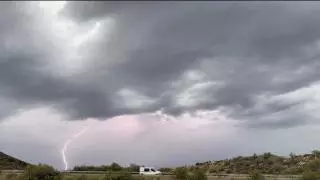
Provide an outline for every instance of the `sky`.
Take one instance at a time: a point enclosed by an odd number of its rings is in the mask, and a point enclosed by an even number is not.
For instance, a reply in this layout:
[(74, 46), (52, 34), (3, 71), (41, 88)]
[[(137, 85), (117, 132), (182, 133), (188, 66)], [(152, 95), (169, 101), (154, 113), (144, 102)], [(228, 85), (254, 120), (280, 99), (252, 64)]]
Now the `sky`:
[[(53, 2), (0, 2), (0, 151), (32, 163), (46, 163), (60, 169), (64, 168), (61, 149), (71, 139), (65, 152), (69, 167), (76, 165), (101, 165), (116, 162), (124, 166), (133, 163), (158, 167), (189, 164), (266, 152), (287, 155), (291, 152), (306, 153), (318, 148), (320, 143), (319, 136), (320, 80), (319, 75), (320, 39), (319, 2), (129, 2)], [(77, 133), (84, 131), (77, 138), (73, 138)]]

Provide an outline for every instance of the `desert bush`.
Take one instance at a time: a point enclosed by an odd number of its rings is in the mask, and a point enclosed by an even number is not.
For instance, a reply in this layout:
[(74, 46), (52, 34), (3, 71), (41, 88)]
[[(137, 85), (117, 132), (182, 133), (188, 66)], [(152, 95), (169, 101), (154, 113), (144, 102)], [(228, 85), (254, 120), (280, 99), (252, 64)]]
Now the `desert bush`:
[(188, 179), (193, 180), (207, 180), (207, 175), (205, 174), (205, 170), (200, 169), (196, 169), (193, 173), (193, 174), (188, 176)]
[(180, 168), (176, 168), (174, 172), (175, 178), (175, 179), (180, 180), (187, 180), (188, 178), (188, 172), (187, 168), (183, 167), (178, 167)]
[(291, 168), (284, 169), (283, 174), (290, 174), (294, 175), (301, 174), (305, 171), (303, 167), (289, 167)]
[(120, 171), (124, 169), (118, 164), (114, 162), (110, 165), (110, 170), (113, 171)]
[(256, 171), (252, 172), (251, 171), (249, 179), (252, 180), (264, 180), (265, 178), (260, 172)]
[(126, 170), (134, 172), (137, 172), (139, 170), (139, 166), (135, 164), (131, 164), (130, 166), (126, 168), (122, 167), (118, 164), (114, 162), (112, 164), (108, 165), (96, 166), (78, 165), (73, 168), (74, 171), (121, 171)]
[(51, 166), (43, 164), (38, 164), (40, 165), (28, 165), (25, 170), (24, 175), (27, 179), (38, 180), (53, 180), (60, 177), (56, 177), (60, 175), (58, 171), (57, 171)]
[(307, 163), (306, 165), (306, 169), (312, 171), (316, 171), (320, 172), (320, 159), (316, 159), (314, 160), (313, 160)]

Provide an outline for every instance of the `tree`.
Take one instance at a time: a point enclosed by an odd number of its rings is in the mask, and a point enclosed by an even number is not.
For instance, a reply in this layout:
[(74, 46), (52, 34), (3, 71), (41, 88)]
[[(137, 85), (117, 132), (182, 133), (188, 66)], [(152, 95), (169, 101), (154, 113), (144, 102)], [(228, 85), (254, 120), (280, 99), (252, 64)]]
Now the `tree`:
[(121, 171), (123, 168), (118, 164), (114, 162), (110, 165), (110, 170), (113, 171)]
[(269, 152), (267, 152), (263, 154), (263, 157), (264, 159), (268, 159), (273, 155)]
[(289, 155), (292, 161), (293, 160), (294, 160), (296, 156), (292, 151)]
[(54, 180), (56, 176), (60, 175), (59, 174), (58, 171), (57, 171), (51, 166), (43, 164), (38, 164), (40, 165), (28, 165), (25, 170), (24, 174), (24, 178), (25, 177), (30, 180), (32, 179), (41, 180)]

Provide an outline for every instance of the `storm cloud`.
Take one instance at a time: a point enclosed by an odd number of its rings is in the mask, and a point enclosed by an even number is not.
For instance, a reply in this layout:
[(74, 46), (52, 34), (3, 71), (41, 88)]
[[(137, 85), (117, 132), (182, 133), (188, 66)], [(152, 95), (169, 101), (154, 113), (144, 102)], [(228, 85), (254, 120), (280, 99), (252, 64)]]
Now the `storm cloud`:
[[(267, 93), (275, 95), (287, 93), (312, 84), (318, 81), (318, 43), (320, 26), (315, 15), (320, 11), (313, 3), (257, 3), (203, 2), (199, 3), (171, 2), (69, 2), (59, 8), (55, 4), (37, 7), (36, 3), (12, 3), (4, 2), (1, 13), (1, 33), (2, 45), (0, 73), (1, 95), (19, 102), (21, 107), (26, 107), (44, 104), (50, 105), (68, 115), (70, 119), (99, 118), (105, 119), (124, 114), (133, 114), (151, 112), (161, 109), (170, 114), (178, 115), (184, 112), (205, 109), (211, 110), (221, 107), (228, 108), (234, 112), (232, 116), (236, 119), (245, 111), (251, 111), (242, 118), (251, 119), (251, 114), (255, 114), (256, 97)], [(67, 37), (67, 31), (80, 33), (83, 28), (84, 36), (94, 29), (95, 22), (99, 24), (92, 41), (89, 37), (76, 47), (69, 46), (77, 37)], [(284, 110), (270, 106), (263, 110), (276, 112)], [(74, 51), (73, 56), (69, 55), (70, 51)], [(286, 104), (288, 109), (292, 104)], [(59, 30), (56, 26), (61, 26)]]
[[(233, 127), (251, 129), (283, 129), (318, 124), (320, 102), (317, 93), (320, 87), (319, 82), (320, 23), (317, 16), (320, 12), (319, 2), (146, 2), (64, 2), (2, 2), (0, 8), (0, 95), (0, 120), (2, 124), (17, 113), (43, 107), (50, 107), (69, 121), (92, 119), (106, 120), (125, 115), (139, 115), (154, 114), (166, 120), (181, 119), (187, 114), (195, 118), (200, 116), (198, 112), (218, 112), (231, 121)], [(203, 120), (212, 118), (202, 114)]]

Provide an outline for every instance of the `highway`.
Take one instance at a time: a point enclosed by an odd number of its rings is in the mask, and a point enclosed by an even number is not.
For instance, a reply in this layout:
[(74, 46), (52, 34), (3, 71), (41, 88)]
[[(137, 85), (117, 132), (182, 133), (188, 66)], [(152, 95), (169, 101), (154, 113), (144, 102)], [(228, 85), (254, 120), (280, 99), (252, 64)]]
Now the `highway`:
[[(240, 179), (238, 180), (244, 179), (248, 179), (250, 175), (246, 174), (208, 174), (208, 180), (228, 179)], [(301, 175), (275, 175), (265, 174), (263, 175), (266, 179), (267, 180), (297, 180), (301, 179)], [(93, 175), (106, 174), (106, 172), (104, 171), (59, 171), (63, 174), (68, 175), (74, 175), (79, 174), (79, 175), (83, 174), (88, 175)], [(21, 170), (1, 170), (2, 173), (22, 173), (25, 171)], [(161, 173), (163, 174), (158, 176), (162, 177), (159, 179), (171, 179), (170, 177), (174, 174), (166, 173)], [(131, 174), (135, 175), (139, 175), (139, 173), (138, 172), (134, 172)], [(118, 173), (114, 172), (110, 174), (116, 174)]]

